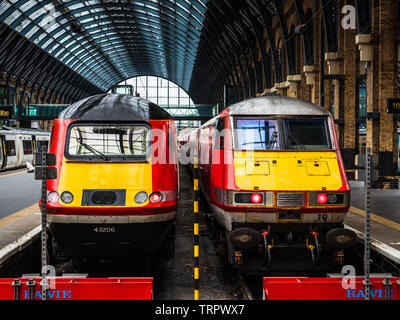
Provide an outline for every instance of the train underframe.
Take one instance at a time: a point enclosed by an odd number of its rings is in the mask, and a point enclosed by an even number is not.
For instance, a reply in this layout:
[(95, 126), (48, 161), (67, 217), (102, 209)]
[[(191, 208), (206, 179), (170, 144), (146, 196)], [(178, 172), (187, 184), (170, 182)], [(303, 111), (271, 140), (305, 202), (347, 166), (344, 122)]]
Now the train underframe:
[[(292, 274), (306, 275), (340, 271), (346, 262), (346, 251), (351, 249), (357, 242), (355, 234), (349, 230), (345, 229), (342, 223), (305, 224), (293, 223), (232, 223), (232, 230), (228, 230), (219, 224), (211, 214), (211, 224), (217, 250), (224, 255), (229, 264), (240, 272), (247, 274), (294, 275)], [(341, 238), (346, 242), (345, 244), (336, 242), (334, 236)]]
[(168, 221), (145, 223), (123, 223), (119, 224), (115, 223), (110, 224), (92, 223), (49, 223), (49, 245), (50, 263), (57, 265), (70, 261), (73, 263), (73, 271), (80, 271), (80, 267), (85, 260), (116, 259), (123, 259), (150, 265), (154, 262), (161, 259), (168, 259), (173, 255), (175, 247), (175, 231), (176, 223), (174, 219)]

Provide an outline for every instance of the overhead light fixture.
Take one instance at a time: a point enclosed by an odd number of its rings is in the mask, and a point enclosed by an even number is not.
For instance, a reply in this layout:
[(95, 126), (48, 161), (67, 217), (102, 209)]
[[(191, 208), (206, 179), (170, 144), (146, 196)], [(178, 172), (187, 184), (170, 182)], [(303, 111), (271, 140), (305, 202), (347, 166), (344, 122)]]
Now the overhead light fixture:
[(302, 24), (295, 27), (295, 34), (298, 34), (299, 35), (303, 33), (305, 29), (305, 24)]

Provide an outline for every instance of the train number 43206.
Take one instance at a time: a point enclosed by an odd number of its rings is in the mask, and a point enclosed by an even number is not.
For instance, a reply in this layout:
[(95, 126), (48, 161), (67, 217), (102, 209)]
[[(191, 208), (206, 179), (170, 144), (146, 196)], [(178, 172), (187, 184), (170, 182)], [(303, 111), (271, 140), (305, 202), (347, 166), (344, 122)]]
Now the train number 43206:
[(102, 233), (112, 233), (116, 232), (116, 228), (114, 227), (96, 227), (92, 230), (95, 232)]

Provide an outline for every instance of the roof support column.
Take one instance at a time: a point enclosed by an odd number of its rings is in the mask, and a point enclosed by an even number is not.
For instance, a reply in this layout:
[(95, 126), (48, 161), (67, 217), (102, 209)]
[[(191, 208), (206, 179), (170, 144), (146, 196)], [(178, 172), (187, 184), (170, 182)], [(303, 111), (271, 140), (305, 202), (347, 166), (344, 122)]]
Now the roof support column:
[(398, 183), (393, 176), (396, 174), (396, 168), (395, 147), (397, 136), (397, 124), (394, 118), (393, 114), (387, 114), (386, 109), (387, 98), (395, 97), (399, 97), (398, 78), (398, 73), (392, 70), (397, 70), (398, 54), (398, 35), (393, 31), (393, 27), (398, 24), (397, 10), (398, 0), (378, 0), (372, 2), (372, 34), (360, 34), (356, 36), (356, 41), (361, 51), (360, 56), (360, 60), (368, 62), (367, 73), (367, 138), (366, 143), (368, 147), (372, 148), (372, 153), (377, 154), (379, 158), (378, 173), (378, 188), (387, 188)]
[(354, 38), (357, 31), (349, 29), (344, 31), (344, 54), (343, 58), (344, 76), (344, 111), (343, 118), (344, 122), (343, 129), (344, 140), (343, 138), (342, 154), (346, 170), (347, 169), (354, 169), (354, 160), (358, 150), (358, 127), (356, 119), (358, 115), (359, 101), (358, 97), (357, 80), (358, 66), (359, 64), (357, 58), (357, 48), (354, 42)]

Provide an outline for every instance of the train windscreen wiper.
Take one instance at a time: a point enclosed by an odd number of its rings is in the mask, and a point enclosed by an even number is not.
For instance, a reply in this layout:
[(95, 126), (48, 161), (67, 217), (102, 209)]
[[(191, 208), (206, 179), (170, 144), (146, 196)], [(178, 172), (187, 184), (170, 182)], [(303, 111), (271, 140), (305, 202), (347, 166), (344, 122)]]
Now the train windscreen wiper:
[(290, 133), (289, 134), (288, 136), (290, 140), (296, 143), (296, 146), (297, 144), (300, 148), (301, 149), (305, 149), (304, 145), (302, 143), (298, 137)]
[(276, 143), (277, 143), (278, 139), (278, 133), (277, 131), (273, 131), (269, 139), (268, 145), (267, 143), (266, 145), (266, 149), (271, 150)]
[(85, 143), (79, 138), (76, 138), (76, 139), (79, 143), (81, 145), (94, 154), (99, 154), (104, 161), (108, 161), (111, 159), (104, 154), (96, 149)]

